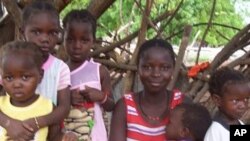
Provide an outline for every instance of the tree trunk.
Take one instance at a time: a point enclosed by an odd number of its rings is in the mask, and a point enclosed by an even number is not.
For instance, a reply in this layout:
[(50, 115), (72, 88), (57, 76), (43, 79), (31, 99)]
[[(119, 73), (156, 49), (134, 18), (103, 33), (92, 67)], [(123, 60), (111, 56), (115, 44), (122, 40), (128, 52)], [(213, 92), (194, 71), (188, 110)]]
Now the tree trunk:
[(114, 0), (91, 0), (91, 1), (87, 9), (94, 15), (97, 20), (111, 5), (116, 1)]

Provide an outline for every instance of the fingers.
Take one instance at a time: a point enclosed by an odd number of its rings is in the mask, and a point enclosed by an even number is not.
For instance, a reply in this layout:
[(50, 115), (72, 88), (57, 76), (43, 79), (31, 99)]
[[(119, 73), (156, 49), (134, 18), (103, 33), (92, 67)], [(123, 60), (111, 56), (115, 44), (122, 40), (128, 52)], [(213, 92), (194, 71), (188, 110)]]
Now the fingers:
[(72, 90), (71, 93), (71, 101), (73, 105), (76, 105), (80, 103), (84, 102), (84, 98), (83, 97), (80, 93), (79, 89), (75, 89), (77, 90)]
[(25, 123), (23, 123), (23, 127), (29, 131), (32, 132), (34, 132), (34, 129), (32, 127)]

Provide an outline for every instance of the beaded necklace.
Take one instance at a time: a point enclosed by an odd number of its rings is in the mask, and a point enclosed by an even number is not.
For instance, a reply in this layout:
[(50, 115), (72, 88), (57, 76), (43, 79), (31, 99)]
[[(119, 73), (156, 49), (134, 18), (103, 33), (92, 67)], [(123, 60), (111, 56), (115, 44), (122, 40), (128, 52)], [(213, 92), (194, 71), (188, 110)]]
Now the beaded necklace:
[(144, 94), (144, 90), (142, 94), (139, 94), (139, 103), (138, 104), (141, 111), (144, 116), (145, 117), (150, 120), (155, 121), (159, 121), (163, 119), (166, 112), (168, 111), (169, 107), (170, 95), (168, 94), (166, 94), (167, 100), (168, 105), (166, 107), (164, 111), (158, 116), (151, 116), (146, 114), (143, 110), (142, 105), (141, 107), (142, 96), (140, 95)]

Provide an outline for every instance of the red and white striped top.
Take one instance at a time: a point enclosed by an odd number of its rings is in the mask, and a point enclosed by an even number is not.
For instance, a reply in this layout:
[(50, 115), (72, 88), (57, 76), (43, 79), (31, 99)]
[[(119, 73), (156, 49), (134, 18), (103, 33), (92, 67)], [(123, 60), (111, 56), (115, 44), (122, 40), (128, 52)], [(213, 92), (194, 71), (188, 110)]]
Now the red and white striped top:
[[(135, 103), (134, 99), (133, 94), (125, 94), (124, 97), (125, 102), (126, 106), (127, 129), (127, 141), (166, 141), (165, 128), (168, 122), (168, 116), (166, 119), (162, 120), (161, 124), (157, 126), (151, 125), (143, 119), (142, 115), (138, 112), (138, 108)], [(183, 94), (179, 91), (178, 90), (174, 90), (173, 93), (174, 95), (171, 101), (170, 108), (172, 109), (177, 105), (181, 103), (183, 98)]]

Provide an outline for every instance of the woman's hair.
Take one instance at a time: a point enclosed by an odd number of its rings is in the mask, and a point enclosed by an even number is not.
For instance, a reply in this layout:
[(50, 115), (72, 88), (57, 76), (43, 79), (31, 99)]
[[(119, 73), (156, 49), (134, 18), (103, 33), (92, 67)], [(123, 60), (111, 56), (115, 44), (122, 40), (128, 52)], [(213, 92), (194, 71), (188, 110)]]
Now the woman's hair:
[(22, 14), (22, 24), (25, 25), (27, 24), (32, 16), (34, 16), (39, 13), (44, 12), (48, 13), (54, 16), (55, 16), (56, 19), (58, 19), (58, 23), (60, 23), (59, 20), (59, 14), (55, 7), (49, 2), (45, 0), (37, 0), (33, 2), (25, 7)]
[(169, 52), (170, 55), (172, 60), (173, 60), (173, 64), (175, 65), (175, 53), (174, 53), (172, 45), (166, 41), (162, 39), (153, 39), (146, 41), (140, 46), (137, 59), (137, 64), (139, 64), (139, 60), (144, 57), (146, 51), (150, 49), (150, 48), (159, 47), (164, 49)]
[(89, 23), (91, 25), (92, 29), (92, 31), (94, 39), (95, 39), (96, 29), (96, 20), (94, 16), (87, 10), (85, 9), (81, 9), (83, 10), (73, 10), (68, 13), (63, 20), (63, 27), (66, 28), (69, 23), (74, 22), (80, 22)]
[(37, 45), (33, 43), (24, 41), (13, 41), (8, 43), (3, 46), (2, 45), (1, 52), (0, 56), (1, 66), (3, 62), (2, 61), (3, 58), (9, 55), (18, 54), (16, 55), (21, 55), (26, 58), (23, 58), (28, 61), (28, 60), (31, 61), (33, 60), (34, 61), (34, 65), (38, 68), (42, 68), (43, 62), (43, 57), (42, 53)]
[(203, 141), (203, 140), (205, 136), (206, 132), (211, 124), (212, 123), (212, 119), (208, 110), (203, 106), (199, 104), (189, 103), (183, 103), (179, 105), (174, 109), (179, 109), (184, 111), (182, 114), (182, 123), (184, 127), (188, 128), (195, 139), (195, 141)]
[(222, 96), (224, 92), (226, 86), (230, 84), (236, 84), (247, 83), (248, 81), (241, 72), (233, 69), (231, 69), (227, 67), (223, 67), (217, 70), (214, 73), (213, 72), (209, 81), (209, 90), (210, 94), (214, 95)]

